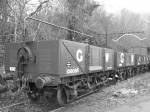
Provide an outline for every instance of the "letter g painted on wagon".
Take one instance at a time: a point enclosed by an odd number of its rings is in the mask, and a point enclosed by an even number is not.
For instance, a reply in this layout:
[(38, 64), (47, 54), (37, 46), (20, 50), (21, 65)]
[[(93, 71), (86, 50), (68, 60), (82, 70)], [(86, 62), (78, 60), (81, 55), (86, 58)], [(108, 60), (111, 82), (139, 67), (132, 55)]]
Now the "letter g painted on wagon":
[(76, 58), (78, 62), (82, 62), (83, 60), (83, 51), (80, 49), (78, 49), (76, 53)]

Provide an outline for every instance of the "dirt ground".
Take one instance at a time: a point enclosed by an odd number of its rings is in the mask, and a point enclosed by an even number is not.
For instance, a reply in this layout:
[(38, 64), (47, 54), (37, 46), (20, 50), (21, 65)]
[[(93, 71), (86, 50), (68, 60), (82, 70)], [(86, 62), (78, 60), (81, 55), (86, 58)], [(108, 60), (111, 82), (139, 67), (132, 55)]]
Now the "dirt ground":
[[(74, 104), (69, 104), (65, 107), (59, 110), (55, 111), (56, 112), (150, 112), (150, 111), (145, 111), (149, 109), (150, 109), (150, 83), (150, 73), (146, 73), (144, 74), (138, 75), (125, 81), (119, 82), (115, 85), (110, 86), (106, 88), (100, 90), (100, 91), (73, 103)], [(51, 112), (52, 109), (51, 104), (47, 104), (44, 99), (42, 97), (40, 102), (35, 104), (35, 103), (30, 102), (26, 95), (22, 93), (17, 96), (11, 97), (10, 98), (9, 93), (5, 93), (7, 94), (2, 94), (0, 97), (0, 108), (8, 105), (24, 101), (27, 103), (25, 104), (4, 109), (0, 109), (0, 112)]]

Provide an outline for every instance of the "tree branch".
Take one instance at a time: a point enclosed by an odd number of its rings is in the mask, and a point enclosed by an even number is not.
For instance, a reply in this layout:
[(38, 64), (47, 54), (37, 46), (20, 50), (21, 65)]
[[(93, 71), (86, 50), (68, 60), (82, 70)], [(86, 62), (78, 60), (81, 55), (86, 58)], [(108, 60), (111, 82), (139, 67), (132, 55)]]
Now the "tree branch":
[(10, 5), (8, 2), (8, 0), (6, 0), (6, 2), (9, 8), (13, 11), (16, 16), (17, 14), (14, 10)]
[(29, 14), (29, 18), (30, 17), (36, 14), (36, 13), (41, 11), (43, 4), (47, 3), (48, 2), (50, 1), (48, 0), (45, 1), (40, 3), (37, 7), (35, 11)]

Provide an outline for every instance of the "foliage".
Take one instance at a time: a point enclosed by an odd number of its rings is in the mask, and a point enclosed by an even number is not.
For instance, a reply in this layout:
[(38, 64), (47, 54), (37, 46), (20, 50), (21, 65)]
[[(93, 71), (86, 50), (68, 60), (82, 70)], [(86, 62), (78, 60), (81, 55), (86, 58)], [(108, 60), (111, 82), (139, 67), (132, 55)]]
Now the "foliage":
[[(117, 33), (134, 32), (146, 30), (148, 38), (149, 34), (149, 30), (150, 25), (145, 23), (140, 15), (132, 12), (128, 10), (124, 9), (118, 15), (108, 13), (101, 4), (91, 0), (37, 0), (36, 4), (33, 4), (32, 0), (1, 0), (0, 3), (1, 13), (2, 17), (2, 21), (0, 24), (1, 29), (0, 33), (1, 35), (14, 34), (10, 36), (3, 36), (3, 40), (8, 41), (19, 41), (32, 40), (37, 41), (35, 40), (60, 39), (66, 39), (76, 41), (85, 42), (87, 41), (91, 44), (97, 44), (101, 46), (106, 46), (106, 36), (108, 40), (108, 44), (112, 44), (110, 40), (118, 37)], [(65, 30), (50, 25), (27, 19), (26, 21), (25, 18), (29, 16), (31, 16), (38, 19), (64, 27), (86, 34), (91, 35), (91, 37)], [(116, 36), (111, 34), (116, 33)]]

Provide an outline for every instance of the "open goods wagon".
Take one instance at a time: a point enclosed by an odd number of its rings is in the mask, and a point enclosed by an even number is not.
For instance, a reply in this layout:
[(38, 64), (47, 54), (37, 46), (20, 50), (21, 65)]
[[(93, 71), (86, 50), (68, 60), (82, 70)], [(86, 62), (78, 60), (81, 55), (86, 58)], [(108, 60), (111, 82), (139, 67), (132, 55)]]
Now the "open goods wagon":
[[(27, 93), (30, 99), (37, 101), (40, 97), (40, 96), (44, 95), (48, 98), (51, 98), (56, 95), (56, 97), (60, 105), (62, 105), (79, 96), (80, 94), (97, 87), (100, 85), (104, 85), (112, 81), (116, 81), (119, 79), (125, 79), (131, 76), (131, 74), (135, 74), (137, 69), (141, 72), (147, 70), (140, 67), (146, 67), (149, 63), (149, 59), (146, 55), (143, 59), (141, 55), (141, 59), (145, 60), (145, 62), (141, 63), (139, 56), (131, 53), (130, 54), (116, 51), (112, 49), (104, 48), (99, 47), (81, 43), (64, 40), (49, 40), (47, 41), (41, 41), (35, 42), (31, 41), (29, 42), (15, 43), (11, 43), (6, 46), (6, 55), (5, 68), (7, 72), (16, 73), (20, 80), (26, 79)], [(20, 86), (23, 83), (21, 82)]]

